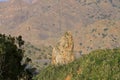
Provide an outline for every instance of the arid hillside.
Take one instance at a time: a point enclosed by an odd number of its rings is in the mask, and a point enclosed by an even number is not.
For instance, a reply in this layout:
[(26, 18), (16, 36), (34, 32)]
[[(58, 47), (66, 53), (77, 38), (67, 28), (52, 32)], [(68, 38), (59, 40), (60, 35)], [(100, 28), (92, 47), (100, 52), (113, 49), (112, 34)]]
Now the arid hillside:
[(75, 47), (76, 50), (81, 50), (78, 52), (82, 54), (83, 53), (85, 54), (97, 49), (106, 49), (104, 48), (110, 49), (118, 47), (120, 47), (120, 24), (119, 26), (120, 22), (120, 21), (108, 20), (102, 20), (100, 21), (96, 21), (96, 22), (85, 27), (81, 27), (81, 28), (78, 32), (78, 28), (75, 28), (77, 29), (73, 32), (77, 32), (73, 35), (76, 37), (74, 37)]
[(104, 48), (110, 48), (119, 47), (120, 45), (120, 24), (119, 26), (120, 20), (120, 1), (118, 0), (9, 0), (6, 2), (0, 2), (0, 32), (3, 33), (14, 35), (22, 35), (25, 40), (38, 47), (42, 45), (49, 46), (49, 45), (54, 46), (57, 41), (61, 35), (62, 36), (66, 31), (71, 31), (73, 35), (74, 39), (75, 47), (75, 53), (79, 55), (83, 53), (88, 53), (93, 50), (95, 49)]
[(25, 57), (28, 57), (32, 59), (32, 66), (33, 66), (39, 70), (43, 69), (47, 65), (51, 63), (52, 54), (52, 50), (53, 48), (59, 40), (61, 36), (63, 36), (66, 31), (70, 31), (72, 33), (74, 41), (74, 50), (73, 55), (74, 53), (76, 58), (80, 57), (83, 54), (87, 54), (94, 50), (99, 49), (106, 49), (104, 48), (111, 49), (119, 47), (120, 47), (120, 0), (6, 0), (8, 1), (3, 2), (5, 1), (0, 2), (0, 33), (10, 34), (14, 36), (22, 35), (23, 39), (26, 41), (25, 46)]

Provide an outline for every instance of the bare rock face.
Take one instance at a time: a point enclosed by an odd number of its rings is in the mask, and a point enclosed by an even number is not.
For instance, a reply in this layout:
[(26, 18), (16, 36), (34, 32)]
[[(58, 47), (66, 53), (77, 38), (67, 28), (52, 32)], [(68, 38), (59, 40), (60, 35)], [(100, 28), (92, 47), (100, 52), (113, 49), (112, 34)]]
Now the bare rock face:
[(73, 48), (74, 50), (74, 44), (72, 34), (70, 32), (66, 32), (64, 35), (53, 49), (52, 56), (52, 64), (55, 65), (62, 64), (66, 64), (73, 61), (74, 59)]

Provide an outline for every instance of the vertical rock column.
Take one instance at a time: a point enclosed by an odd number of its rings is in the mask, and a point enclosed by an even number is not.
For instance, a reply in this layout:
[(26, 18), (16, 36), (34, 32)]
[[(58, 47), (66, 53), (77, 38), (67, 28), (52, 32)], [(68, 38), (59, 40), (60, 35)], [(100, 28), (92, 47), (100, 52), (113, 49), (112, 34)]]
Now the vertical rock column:
[(73, 61), (74, 59), (74, 53), (73, 55), (74, 45), (73, 38), (71, 32), (67, 31), (69, 32), (67, 32), (63, 35), (64, 36), (60, 38), (62, 39), (60, 39), (55, 47), (53, 47), (52, 58), (52, 64), (55, 65), (59, 65), (57, 64), (63, 65), (61, 64), (66, 64)]

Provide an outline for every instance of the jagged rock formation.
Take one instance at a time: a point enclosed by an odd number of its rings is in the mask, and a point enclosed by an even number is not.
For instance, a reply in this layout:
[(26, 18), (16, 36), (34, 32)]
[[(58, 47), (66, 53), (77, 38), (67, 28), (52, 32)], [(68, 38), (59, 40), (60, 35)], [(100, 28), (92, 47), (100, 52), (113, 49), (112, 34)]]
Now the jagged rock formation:
[(53, 49), (52, 56), (52, 64), (56, 65), (59, 64), (66, 64), (73, 61), (74, 59), (73, 48), (74, 50), (74, 44), (72, 34), (70, 32), (66, 32), (64, 35)]

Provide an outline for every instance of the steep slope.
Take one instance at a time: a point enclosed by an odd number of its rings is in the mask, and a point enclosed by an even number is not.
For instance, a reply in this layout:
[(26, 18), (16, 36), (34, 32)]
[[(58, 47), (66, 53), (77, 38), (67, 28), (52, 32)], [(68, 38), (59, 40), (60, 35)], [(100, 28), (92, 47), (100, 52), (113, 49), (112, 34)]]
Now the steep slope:
[(77, 27), (74, 30), (75, 34), (74, 32), (74, 35), (75, 49), (80, 51), (81, 54), (88, 53), (94, 50), (98, 49), (102, 49), (106, 48), (110, 49), (115, 48), (120, 46), (120, 24), (119, 26), (120, 21), (110, 20), (112, 21), (108, 20), (100, 20), (102, 21), (98, 21), (85, 27), (83, 27), (79, 28), (79, 24), (75, 26)]
[[(91, 52), (92, 50), (104, 48), (112, 48), (119, 47), (120, 45), (120, 32), (119, 34), (120, 30), (120, 24), (119, 26), (120, 21), (110, 20), (112, 21), (108, 20), (99, 20), (101, 21), (96, 21), (96, 22), (87, 26), (81, 26), (81, 22), (79, 25), (79, 23), (75, 25), (75, 27), (71, 30), (74, 38), (75, 47), (75, 51), (79, 52), (76, 54), (82, 54)], [(48, 31), (45, 27), (43, 28), (39, 28), (35, 26), (32, 26), (33, 24), (29, 22), (28, 22), (24, 24), (22, 24), (18, 27), (16, 29), (12, 29), (15, 31), (10, 33), (14, 34), (12, 35), (17, 35), (21, 34), (25, 40), (30, 42), (35, 45), (39, 47), (41, 44), (48, 45), (46, 46), (50, 45), (54, 45), (57, 41), (59, 38), (63, 33), (61, 34), (55, 33), (57, 34), (53, 34), (53, 31)], [(62, 32), (66, 31), (68, 30), (65, 30)]]
[(103, 80), (101, 79), (108, 80), (115, 80), (113, 79), (119, 80), (120, 78), (120, 49), (115, 49), (109, 50), (111, 49), (107, 49), (105, 50), (98, 50), (94, 51), (87, 55), (82, 56), (81, 58), (67, 65), (59, 66), (50, 66), (43, 70), (41, 72), (36, 78), (33, 79), (35, 80)]
[(8, 31), (16, 27), (27, 19), (27, 15), (26, 17), (27, 13), (28, 10), (26, 8), (29, 6), (27, 5), (23, 2), (18, 0), (9, 0), (6, 2), (0, 3), (0, 12), (1, 10), (0, 15), (0, 25), (4, 26), (5, 28), (6, 26), (7, 31)]
[[(120, 47), (120, 24), (119, 26), (120, 21), (111, 20), (99, 20), (101, 21), (96, 21), (96, 22), (85, 27), (82, 27), (81, 24), (76, 24), (74, 29), (72, 31), (74, 42), (74, 46), (75, 48), (74, 53), (77, 58), (82, 54), (87, 54), (92, 51), (98, 49), (105, 49), (103, 48), (112, 49), (118, 47)], [(46, 48), (50, 46), (52, 45), (53, 47), (59, 39), (59, 38), (62, 34), (61, 35), (56, 33), (56, 37), (50, 36), (53, 35), (51, 31), (49, 32), (48, 32), (41, 28), (38, 28), (34, 26), (32, 26), (33, 24), (29, 22), (24, 23), (26, 24), (22, 24), (18, 27), (14, 29), (14, 33), (13, 31), (12, 34), (17, 36), (17, 35), (21, 34), (25, 40), (31, 42), (32, 44), (33, 45), (39, 49), (41, 49), (41, 45), (44, 44), (42, 45), (48, 46), (45, 48), (47, 52), (43, 52), (46, 54), (44, 55), (50, 55), (49, 58), (51, 57), (52, 51), (48, 49)], [(42, 52), (35, 51), (35, 54), (32, 54), (29, 56), (29, 52), (28, 54), (29, 58), (30, 57), (32, 58), (34, 63), (37, 63), (34, 61), (39, 61), (40, 58), (38, 57), (41, 57)], [(27, 52), (29, 50), (28, 48)], [(41, 29), (41, 33), (40, 31)], [(46, 59), (48, 59), (47, 57)]]
[[(67, 30), (71, 30), (75, 29), (77, 24), (80, 24), (81, 26), (79, 26), (78, 31), (82, 28), (80, 27), (82, 26), (85, 27), (85, 26), (93, 23), (99, 20), (105, 19), (110, 20), (119, 20), (120, 18), (120, 5), (119, 7), (120, 1), (118, 0), (91, 0), (93, 1), (87, 0), (68, 0), (70, 1), (62, 0), (21, 0), (9, 0), (8, 2), (0, 3), (0, 25), (6, 29), (2, 29), (1, 27), (1, 32), (11, 34), (20, 34), (22, 35), (27, 33), (27, 30), (22, 31), (22, 33), (18, 33), (21, 32), (18, 27), (26, 27), (26, 24), (28, 24), (32, 27), (37, 29), (39, 33), (37, 33), (37, 32), (33, 35), (37, 35), (35, 39), (42, 41), (44, 39), (45, 41), (45, 43), (49, 43), (49, 38), (55, 38), (61, 34), (59, 33), (63, 33)], [(25, 38), (28, 42), (27, 38), (29, 39), (31, 37), (29, 34), (29, 37)], [(30, 41), (34, 44), (35, 41)], [(31, 34), (33, 30), (33, 34), (34, 33), (33, 29), (32, 31), (31, 29)], [(47, 38), (44, 38), (44, 35), (46, 37), (47, 35)], [(41, 34), (39, 35), (37, 34)]]

